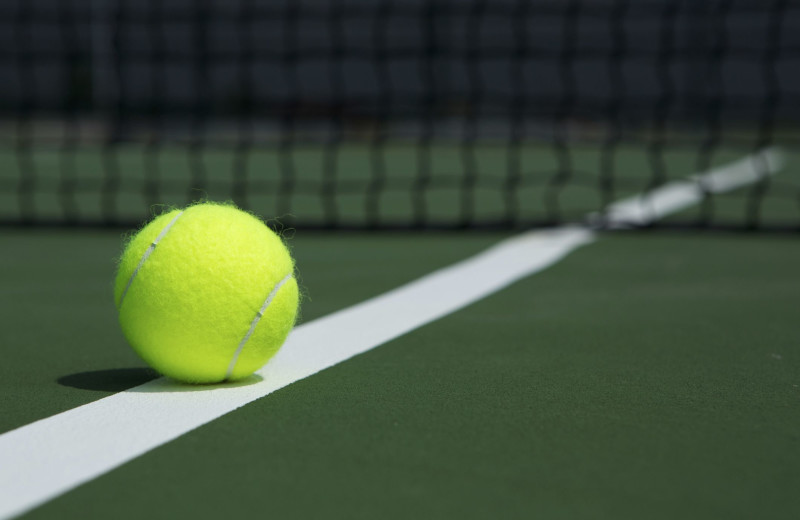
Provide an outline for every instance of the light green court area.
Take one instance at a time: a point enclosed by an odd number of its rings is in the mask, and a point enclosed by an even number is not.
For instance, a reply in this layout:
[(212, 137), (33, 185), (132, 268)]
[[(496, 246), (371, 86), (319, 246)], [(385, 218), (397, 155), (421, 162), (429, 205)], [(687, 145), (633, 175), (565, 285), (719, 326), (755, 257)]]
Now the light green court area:
[[(23, 517), (34, 519), (259, 516), (290, 518), (797, 518), (800, 514), (800, 330), (797, 319), (800, 302), (800, 242), (794, 236), (662, 232), (607, 235), (550, 268), (465, 309), (239, 409), (62, 496)], [(120, 248), (119, 232), (0, 231), (0, 344), (6, 356), (0, 368), (0, 433), (155, 378), (125, 344), (117, 326), (112, 294), (114, 259)], [(505, 237), (497, 234), (321, 234), (298, 232), (290, 243), (296, 257), (305, 296), (302, 319), (308, 321), (383, 292), (480, 251)]]
[[(607, 147), (587, 144), (560, 148), (547, 143), (524, 142), (514, 146), (507, 142), (458, 144), (436, 143), (421, 148), (418, 142), (374, 144), (338, 143), (330, 146), (299, 143), (284, 147), (272, 146), (250, 148), (122, 145), (106, 148), (94, 146), (18, 149), (3, 147), (0, 156), (0, 219), (33, 216), (39, 219), (101, 220), (107, 217), (127, 221), (143, 220), (158, 205), (181, 205), (201, 199), (236, 201), (240, 206), (256, 208), (263, 217), (277, 217), (288, 223), (350, 225), (428, 222), (444, 225), (511, 222), (577, 221), (613, 201), (747, 157), (756, 151), (755, 146), (718, 146), (709, 155), (695, 147), (672, 146), (661, 149), (622, 144)], [(800, 220), (800, 164), (797, 154), (784, 150), (785, 164), (782, 172), (765, 183), (715, 196), (712, 200), (670, 218), (671, 222), (694, 222), (702, 218), (718, 223), (744, 225), (751, 214), (765, 225), (797, 225)]]

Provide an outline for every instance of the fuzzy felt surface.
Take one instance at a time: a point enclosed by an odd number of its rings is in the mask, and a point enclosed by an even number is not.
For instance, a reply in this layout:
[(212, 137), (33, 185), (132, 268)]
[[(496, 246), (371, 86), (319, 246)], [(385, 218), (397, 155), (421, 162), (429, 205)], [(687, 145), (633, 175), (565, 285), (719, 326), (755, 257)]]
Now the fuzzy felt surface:
[[(293, 260), (281, 239), (257, 218), (230, 205), (206, 203), (192, 206), (184, 210), (174, 210), (158, 216), (131, 239), (121, 258), (115, 282), (115, 300), (123, 333), (136, 352), (150, 365), (163, 374), (178, 380), (197, 383), (210, 383), (224, 380), (230, 363), (266, 299), (277, 283), (294, 270)], [(245, 378), (265, 364), (279, 349), (295, 322), (299, 303), (297, 282), (292, 276), (276, 293), (241, 350), (230, 378), (234, 380)], [(141, 259), (162, 231), (177, 216), (173, 225), (161, 238), (142, 264)]]

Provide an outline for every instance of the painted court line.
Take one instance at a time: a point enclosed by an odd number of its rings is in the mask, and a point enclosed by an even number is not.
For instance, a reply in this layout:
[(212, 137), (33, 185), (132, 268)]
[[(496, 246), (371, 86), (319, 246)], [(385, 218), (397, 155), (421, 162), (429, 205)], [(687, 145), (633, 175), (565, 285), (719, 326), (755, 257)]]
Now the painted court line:
[(701, 202), (704, 195), (704, 190), (710, 193), (722, 193), (756, 182), (765, 176), (775, 174), (783, 167), (783, 156), (777, 148), (772, 147), (719, 167), (714, 168), (702, 175), (698, 175), (689, 180), (673, 181), (645, 194), (624, 199), (612, 204), (607, 208), (604, 216), (609, 226), (618, 228), (633, 225), (645, 225)]
[[(258, 374), (263, 380), (247, 385), (220, 385), (199, 390), (173, 383), (163, 378), (27, 425), (0, 436), (0, 519), (11, 518), (44, 503), (204, 424), (288, 385), (378, 346), (479, 300), (517, 281), (552, 265), (577, 248), (592, 241), (595, 234), (582, 226), (565, 226), (549, 231), (528, 232), (504, 241), (473, 257), (432, 273), (399, 288), (296, 328), (280, 351)], [(738, 162), (732, 165), (729, 173), (723, 168), (712, 172), (720, 185), (739, 186), (727, 176), (740, 176)], [(677, 207), (676, 200), (666, 205), (657, 189), (648, 195), (648, 202), (658, 207)], [(761, 153), (775, 155), (769, 163), (777, 165), (777, 152), (769, 150)], [(676, 196), (667, 188), (663, 197)]]

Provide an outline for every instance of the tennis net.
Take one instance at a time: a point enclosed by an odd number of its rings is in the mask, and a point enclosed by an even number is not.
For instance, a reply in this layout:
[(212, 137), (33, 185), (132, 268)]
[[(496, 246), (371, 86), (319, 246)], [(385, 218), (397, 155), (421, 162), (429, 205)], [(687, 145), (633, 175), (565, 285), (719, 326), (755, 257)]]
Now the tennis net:
[[(446, 229), (521, 228), (581, 221), (620, 198), (686, 179), (751, 156), (756, 183), (721, 195), (696, 180), (703, 202), (657, 225), (717, 228), (800, 229), (800, 177), (794, 152), (800, 137), (800, 5), (786, 0), (361, 0), (149, 0), (131, 1), (0, 0), (0, 199), (0, 224), (16, 225), (132, 226), (163, 205), (181, 205), (201, 199), (230, 200), (285, 227), (338, 229)], [(781, 173), (773, 175), (756, 153), (779, 146), (785, 159)]]

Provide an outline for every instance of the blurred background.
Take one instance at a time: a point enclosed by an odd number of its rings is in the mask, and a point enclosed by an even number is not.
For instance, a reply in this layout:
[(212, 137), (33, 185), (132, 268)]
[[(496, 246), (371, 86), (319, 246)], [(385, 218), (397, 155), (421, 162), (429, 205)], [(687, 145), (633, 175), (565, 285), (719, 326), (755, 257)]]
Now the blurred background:
[(784, 170), (773, 178), (765, 172), (753, 186), (719, 197), (705, 191), (704, 203), (658, 224), (662, 227), (800, 229), (800, 163), (794, 154), (800, 135), (800, 5), (786, 0), (301, 0), (146, 0), (140, 1), (0, 0), (0, 223), (10, 225), (134, 226), (162, 205), (180, 205), (200, 199), (227, 200), (289, 226), (304, 228), (517, 228), (577, 221), (623, 196), (648, 190), (777, 145), (787, 154)]
[[(300, 327), (336, 313), (414, 281), (430, 288), (445, 269), (509, 238), (531, 249), (485, 270), (486, 278), (555, 252), (576, 230), (524, 234), (517, 230), (576, 222), (613, 229), (658, 205), (640, 194), (656, 193), (664, 211), (627, 223), (646, 232), (590, 233), (598, 238), (550, 268), (405, 335), (213, 421), (33, 510), (24, 518), (214, 518), (268, 511), (277, 518), (344, 518), (799, 518), (800, 288), (800, 1), (770, 0), (0, 0), (0, 352), (0, 435), (63, 411), (98, 425), (109, 418), (76, 408), (157, 378), (125, 343), (113, 301), (114, 269), (125, 235), (165, 207), (202, 200), (233, 201), (280, 229), (295, 259), (303, 298)], [(434, 312), (427, 300), (386, 311), (404, 320)], [(67, 476), (81, 452), (58, 443), (71, 465), (44, 468), (46, 475)], [(0, 459), (0, 481), (17, 481), (25, 472)], [(365, 338), (383, 325), (369, 323)]]

